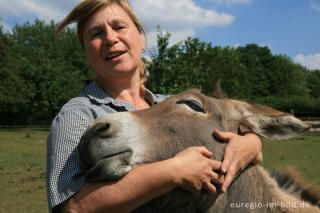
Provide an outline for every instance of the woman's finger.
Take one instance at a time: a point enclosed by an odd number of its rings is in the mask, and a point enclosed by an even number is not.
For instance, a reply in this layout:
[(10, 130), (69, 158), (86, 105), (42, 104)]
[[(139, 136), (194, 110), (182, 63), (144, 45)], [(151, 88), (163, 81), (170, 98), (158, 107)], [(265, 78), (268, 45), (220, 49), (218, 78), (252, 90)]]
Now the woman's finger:
[(206, 147), (202, 146), (197, 146), (199, 147), (195, 147), (196, 151), (197, 151), (203, 155), (203, 156), (208, 157), (208, 158), (212, 156), (212, 152), (209, 151)]
[(222, 185), (222, 191), (225, 192), (232, 182), (239, 174), (245, 167), (248, 163), (247, 161), (243, 160), (235, 160), (230, 166), (226, 174), (225, 180), (224, 181)]
[(219, 139), (227, 142), (234, 137), (234, 133), (228, 132), (221, 132), (217, 130), (214, 130), (214, 135)]
[(221, 169), (220, 169), (223, 174), (225, 174), (228, 170), (228, 169), (233, 161), (234, 159), (234, 152), (230, 150), (230, 145), (228, 148), (228, 145), (225, 151), (224, 158), (222, 162)]
[(219, 177), (220, 177), (217, 173), (213, 172), (209, 173), (211, 174), (208, 174), (209, 179), (214, 182), (219, 183)]
[(227, 189), (230, 185), (237, 175), (236, 167), (232, 165), (232, 167), (231, 165), (227, 173), (226, 174), (224, 181), (221, 188), (222, 192), (226, 192)]
[(213, 183), (217, 185), (222, 186), (222, 185), (224, 181), (223, 177), (222, 179), (220, 175), (216, 174), (214, 175), (212, 175), (211, 179), (211, 183)]
[(213, 195), (216, 194), (216, 190), (217, 191), (215, 186), (209, 181), (207, 182), (205, 182), (204, 186), (209, 194)]
[(216, 171), (221, 169), (222, 163), (222, 162), (214, 160), (211, 160), (211, 164), (210, 165), (213, 171)]

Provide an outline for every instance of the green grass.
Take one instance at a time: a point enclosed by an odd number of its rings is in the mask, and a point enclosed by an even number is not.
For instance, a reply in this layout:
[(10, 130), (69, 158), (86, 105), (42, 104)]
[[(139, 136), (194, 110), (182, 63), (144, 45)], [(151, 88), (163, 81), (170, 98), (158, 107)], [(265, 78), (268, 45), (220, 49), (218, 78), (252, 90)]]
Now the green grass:
[[(29, 130), (11, 131), (7, 131), (1, 130), (0, 135), (0, 213), (14, 213), (18, 212), (37, 213), (48, 212), (47, 207), (46, 189), (45, 184), (46, 160), (46, 139), (49, 131), (33, 131)], [(320, 133), (308, 133), (294, 139), (288, 140), (276, 141), (264, 140), (264, 159), (263, 164), (267, 169), (277, 168), (294, 167), (299, 170), (305, 181), (320, 185)]]
[(48, 133), (47, 131), (39, 131), (22, 130), (18, 131), (0, 131), (0, 184), (1, 188), (0, 193), (0, 212), (8, 212), (12, 213), (21, 212), (35, 213), (48, 212), (47, 204), (45, 178), (46, 174), (46, 140)]
[(300, 173), (302, 177), (306, 182), (316, 184), (320, 186), (320, 132), (314, 132), (310, 133), (307, 133), (301, 136), (292, 139), (286, 140), (270, 140), (264, 139), (264, 144), (263, 151), (264, 159), (262, 165), (270, 170), (277, 168), (284, 168), (291, 167), (296, 169)]

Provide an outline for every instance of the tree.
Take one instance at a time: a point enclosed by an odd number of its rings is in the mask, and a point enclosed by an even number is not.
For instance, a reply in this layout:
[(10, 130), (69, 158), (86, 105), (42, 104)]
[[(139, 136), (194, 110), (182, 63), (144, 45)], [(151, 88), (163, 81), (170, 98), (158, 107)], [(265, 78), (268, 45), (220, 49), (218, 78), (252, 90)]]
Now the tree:
[[(231, 98), (244, 99), (269, 105), (287, 111), (293, 109), (313, 111), (319, 111), (320, 95), (320, 70), (311, 71), (295, 63), (288, 57), (284, 55), (272, 55), (269, 47), (261, 47), (255, 44), (249, 44), (243, 47), (234, 48), (214, 46), (197, 38), (188, 38), (174, 45), (169, 46), (170, 33), (163, 33), (158, 27), (158, 46), (151, 55), (153, 61), (146, 63), (150, 72), (150, 77), (147, 85), (153, 92), (165, 94), (174, 94), (190, 88), (200, 88), (204, 94), (212, 95), (217, 82), (220, 78), (222, 88)], [(93, 77), (88, 68), (81, 45), (78, 41), (75, 30), (68, 28), (55, 38), (56, 23), (52, 22), (47, 24), (42, 21), (36, 20), (32, 23), (27, 22), (20, 26), (16, 25), (11, 32), (3, 33), (1, 26), (0, 29), (0, 124), (49, 124), (64, 103), (81, 92), (85, 81)]]
[(316, 98), (320, 98), (320, 70), (309, 71), (305, 70), (305, 72), (307, 76), (307, 86), (309, 90), (309, 94), (313, 97)]
[(19, 53), (19, 61), (23, 62), (22, 71), (23, 77), (32, 90), (33, 95), (30, 101), (32, 104), (27, 105), (28, 119), (28, 123), (38, 123), (41, 121), (50, 122), (64, 103), (81, 92), (83, 88), (84, 80), (89, 78), (87, 67), (81, 46), (77, 39), (76, 33), (74, 29), (67, 29), (61, 33), (60, 37), (56, 39), (55, 36), (56, 25), (53, 21), (49, 24), (45, 24), (43, 21), (35, 20), (33, 24), (27, 22), (21, 26), (17, 25), (13, 28), (11, 37), (14, 41), (14, 45), (12, 46), (12, 50)]
[[(156, 51), (152, 56), (152, 61), (149, 66), (151, 83), (149, 83), (153, 91), (166, 94), (174, 94), (189, 88), (200, 88), (204, 94), (212, 95), (217, 81), (221, 80), (222, 89), (227, 93), (229, 97), (239, 99), (245, 99), (249, 101), (258, 102), (276, 107), (283, 110), (289, 111), (294, 108), (302, 110), (304, 107), (309, 110), (314, 107), (313, 100), (309, 95), (309, 91), (312, 96), (319, 94), (317, 86), (307, 86), (307, 75), (302, 66), (294, 63), (290, 58), (284, 55), (272, 55), (269, 47), (261, 47), (256, 44), (249, 44), (244, 47), (235, 48), (212, 46), (212, 43), (208, 43), (201, 41), (197, 38), (189, 38), (170, 47), (169, 46), (170, 33), (163, 34), (159, 29), (158, 38), (158, 46)], [(312, 85), (319, 85), (317, 75), (309, 74), (308, 82), (312, 82)]]
[(1, 125), (8, 124), (13, 124), (23, 122), (23, 115), (25, 106), (29, 104), (33, 94), (29, 86), (23, 77), (21, 71), (22, 63), (16, 57), (16, 53), (12, 52), (10, 48), (13, 44), (13, 42), (7, 35), (3, 33), (1, 26), (0, 29), (0, 112), (1, 118), (0, 123)]

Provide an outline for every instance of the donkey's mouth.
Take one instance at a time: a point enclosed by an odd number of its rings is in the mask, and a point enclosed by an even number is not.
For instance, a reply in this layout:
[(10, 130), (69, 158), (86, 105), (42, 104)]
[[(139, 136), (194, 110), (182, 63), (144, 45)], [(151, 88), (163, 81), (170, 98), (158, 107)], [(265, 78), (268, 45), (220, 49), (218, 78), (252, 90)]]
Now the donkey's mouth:
[(128, 172), (132, 169), (132, 167), (129, 163), (132, 155), (132, 150), (128, 149), (123, 149), (125, 150), (114, 152), (115, 153), (105, 155), (95, 162), (93, 166), (86, 170), (85, 171), (86, 180), (95, 181), (112, 181), (120, 179), (122, 177)]
[(121, 157), (120, 156), (125, 154), (126, 153), (132, 153), (132, 150), (129, 148), (125, 149), (120, 151), (118, 151), (114, 153), (110, 153), (109, 155), (109, 153), (101, 157), (98, 161), (105, 160), (103, 159), (113, 158), (117, 156)]

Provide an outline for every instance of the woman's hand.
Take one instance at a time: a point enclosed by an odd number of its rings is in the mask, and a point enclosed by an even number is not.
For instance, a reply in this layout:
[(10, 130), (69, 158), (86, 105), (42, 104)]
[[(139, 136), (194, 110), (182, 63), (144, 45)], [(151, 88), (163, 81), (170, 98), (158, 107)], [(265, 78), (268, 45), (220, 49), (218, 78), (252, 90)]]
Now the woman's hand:
[(220, 132), (215, 129), (214, 134), (215, 136), (220, 139), (228, 142), (225, 152), (223, 161), (221, 167), (221, 171), (225, 176), (221, 189), (224, 193), (231, 183), (244, 168), (250, 163), (261, 163), (263, 158), (262, 153), (262, 142), (260, 138), (256, 135), (252, 133), (247, 134), (243, 136), (229, 132)]
[(210, 159), (212, 153), (204, 147), (191, 147), (177, 154), (173, 159), (173, 169), (174, 173), (173, 175), (176, 183), (181, 187), (191, 192), (196, 196), (200, 196), (203, 186), (210, 194), (216, 194), (216, 188), (213, 183), (221, 184), (218, 174), (213, 171), (220, 170), (220, 168), (222, 163), (218, 161)]

